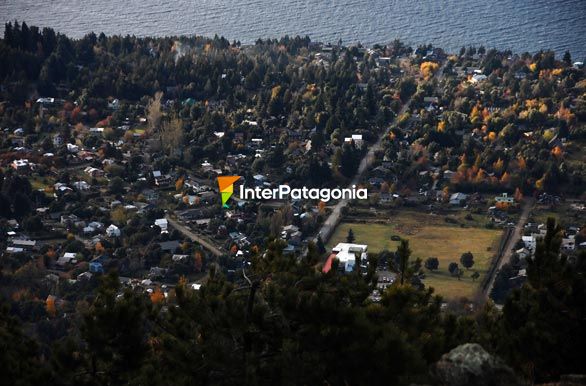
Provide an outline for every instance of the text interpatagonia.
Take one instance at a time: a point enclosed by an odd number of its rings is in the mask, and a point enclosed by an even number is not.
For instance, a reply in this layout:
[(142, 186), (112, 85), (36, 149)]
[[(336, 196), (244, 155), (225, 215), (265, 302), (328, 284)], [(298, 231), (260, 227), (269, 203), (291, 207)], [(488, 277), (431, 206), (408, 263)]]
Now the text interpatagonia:
[(287, 185), (280, 185), (276, 188), (263, 188), (259, 187), (251, 188), (244, 187), (244, 185), (240, 185), (240, 199), (249, 200), (283, 200), (287, 198), (309, 200), (307, 199), (319, 200), (326, 202), (332, 199), (336, 200), (341, 199), (368, 199), (368, 193), (366, 188), (357, 188), (356, 185), (352, 185), (351, 188), (331, 188), (310, 188), (306, 187), (298, 188), (292, 188)]

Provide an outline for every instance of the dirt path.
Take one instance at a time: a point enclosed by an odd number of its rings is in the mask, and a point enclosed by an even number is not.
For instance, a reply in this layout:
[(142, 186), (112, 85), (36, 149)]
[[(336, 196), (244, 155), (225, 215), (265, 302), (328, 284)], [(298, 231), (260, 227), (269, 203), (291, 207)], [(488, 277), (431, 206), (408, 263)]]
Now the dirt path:
[(226, 254), (215, 246), (192, 231), (186, 226), (175, 220), (168, 215), (165, 216), (165, 217), (171, 226), (178, 230), (181, 233), (193, 241), (200, 244), (209, 251), (213, 253), (214, 255), (219, 256)]
[(492, 276), (488, 279), (488, 284), (482, 291), (482, 299), (487, 300), (493, 288), (497, 273), (505, 263), (509, 263), (513, 254), (513, 249), (516, 242), (522, 237), (524, 226), (527, 222), (530, 213), (534, 203), (534, 198), (526, 198), (523, 204), (521, 214), (517, 223), (514, 227), (500, 255), (496, 257), (498, 259), (495, 268), (488, 273)]

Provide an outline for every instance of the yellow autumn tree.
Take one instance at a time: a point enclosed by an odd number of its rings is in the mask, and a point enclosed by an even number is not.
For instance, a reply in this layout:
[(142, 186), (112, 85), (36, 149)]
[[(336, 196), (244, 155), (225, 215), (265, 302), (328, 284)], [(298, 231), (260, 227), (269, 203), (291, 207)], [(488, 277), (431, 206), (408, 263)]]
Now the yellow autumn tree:
[(545, 189), (544, 188), (546, 175), (545, 173), (540, 179), (535, 182), (535, 185), (536, 189), (541, 190)]
[(150, 298), (150, 299), (153, 304), (161, 304), (165, 297), (164, 296), (164, 295), (159, 287), (158, 287), (151, 293)]
[(184, 179), (183, 175), (176, 180), (175, 185), (176, 191), (180, 191), (183, 187), (184, 183)]
[(483, 169), (480, 169), (476, 175), (475, 179), (474, 180), (475, 183), (479, 184), (485, 181), (486, 174), (485, 173)]
[(46, 311), (49, 316), (54, 317), (56, 314), (56, 301), (55, 296), (51, 295), (49, 295), (46, 300)]
[(575, 114), (572, 113), (570, 109), (565, 107), (562, 104), (559, 109), (555, 114), (556, 118), (560, 119), (561, 120), (566, 121), (566, 123), (571, 124), (575, 119)]
[(473, 123), (478, 123), (481, 119), (482, 117), (481, 112), (481, 108), (479, 105), (475, 105), (472, 109), (470, 115), (470, 121)]
[(510, 182), (511, 178), (508, 172), (505, 171), (502, 176), (500, 180), (500, 183), (504, 185), (508, 185)]
[(439, 132), (445, 132), (446, 126), (446, 122), (442, 120), (438, 123), (437, 130)]
[(439, 68), (439, 64), (438, 64), (434, 62), (422, 62), (420, 66), (420, 70), (423, 77), (427, 79), (431, 77)]
[(493, 163), (493, 167), (494, 171), (498, 172), (499, 174), (503, 169), (504, 165), (504, 161), (500, 158), (495, 162)]
[(555, 146), (552, 150), (551, 152), (553, 156), (557, 158), (561, 158), (563, 154), (563, 151), (560, 146)]

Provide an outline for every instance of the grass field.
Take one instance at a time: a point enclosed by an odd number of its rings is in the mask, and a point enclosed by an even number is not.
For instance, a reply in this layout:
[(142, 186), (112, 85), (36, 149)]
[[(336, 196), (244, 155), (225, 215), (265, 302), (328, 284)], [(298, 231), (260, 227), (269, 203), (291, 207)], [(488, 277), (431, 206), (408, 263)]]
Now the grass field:
[[(434, 287), (437, 293), (448, 299), (457, 299), (462, 297), (473, 298), (479, 285), (487, 271), (491, 260), (498, 246), (502, 231), (476, 227), (468, 227), (464, 228), (446, 223), (441, 216), (435, 216), (413, 211), (402, 211), (397, 214), (390, 216), (386, 224), (341, 223), (337, 228), (328, 244), (328, 249), (340, 242), (345, 242), (348, 231), (352, 227), (356, 243), (368, 244), (368, 251), (373, 252), (379, 252), (386, 249), (392, 251), (396, 249), (399, 241), (392, 241), (391, 236), (396, 235), (409, 240), (412, 253), (412, 260), (419, 257), (423, 260), (431, 256), (437, 257), (440, 262), (438, 271), (432, 272), (424, 269), (426, 276), (424, 282), (426, 286)], [(465, 272), (461, 280), (451, 276), (448, 271), (448, 264), (455, 261), (461, 266), (459, 261), (461, 254), (470, 250), (474, 256), (475, 265), (469, 270)], [(470, 276), (475, 271), (479, 271), (480, 279), (473, 281)]]

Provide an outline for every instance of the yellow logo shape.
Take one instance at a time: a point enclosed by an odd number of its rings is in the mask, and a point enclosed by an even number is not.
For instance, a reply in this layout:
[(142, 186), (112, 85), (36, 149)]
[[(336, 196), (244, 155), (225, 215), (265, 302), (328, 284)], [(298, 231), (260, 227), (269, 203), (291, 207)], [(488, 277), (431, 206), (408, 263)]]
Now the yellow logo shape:
[(241, 178), (240, 176), (221, 176), (217, 178), (218, 185), (221, 195), (222, 207), (229, 208), (227, 204), (228, 199), (232, 196), (234, 189), (233, 184)]

